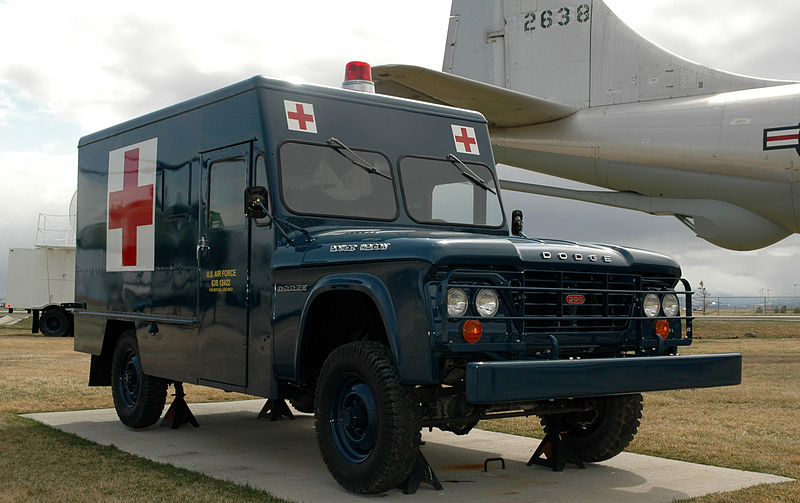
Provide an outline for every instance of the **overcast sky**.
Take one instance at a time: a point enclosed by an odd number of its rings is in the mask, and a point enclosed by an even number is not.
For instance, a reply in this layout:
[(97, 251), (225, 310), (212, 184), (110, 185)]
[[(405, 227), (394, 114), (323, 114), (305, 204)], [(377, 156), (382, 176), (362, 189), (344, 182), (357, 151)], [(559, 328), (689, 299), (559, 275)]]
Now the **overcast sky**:
[[(361, 1), (245, 2), (153, 2), (0, 0), (0, 264), (0, 297), (5, 295), (8, 247), (32, 247), (38, 212), (65, 214), (76, 183), (77, 143), (80, 136), (257, 74), (338, 86), (347, 60), (362, 59), (374, 64), (405, 63), (441, 69), (450, 0)], [(792, 295), (800, 274), (795, 262), (800, 255), (800, 237), (794, 236), (757, 252), (732, 252), (715, 247), (698, 238), (675, 219), (551, 198), (505, 193), (505, 207), (525, 210), (527, 235), (617, 243), (665, 252), (676, 258), (693, 285), (702, 280), (714, 295), (756, 295), (761, 288), (770, 288), (772, 295)], [(800, 4), (795, 0), (606, 0), (610, 7), (629, 25), (664, 48), (695, 61), (724, 70), (765, 77), (800, 80), (800, 49), (796, 35)], [(573, 184), (501, 166), (501, 176), (541, 183), (545, 180), (568, 187)]]

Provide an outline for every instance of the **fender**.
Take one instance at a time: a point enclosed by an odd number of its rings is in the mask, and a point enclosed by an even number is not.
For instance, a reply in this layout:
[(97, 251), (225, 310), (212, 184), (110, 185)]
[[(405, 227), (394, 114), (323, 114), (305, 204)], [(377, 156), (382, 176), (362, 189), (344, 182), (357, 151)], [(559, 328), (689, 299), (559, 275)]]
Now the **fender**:
[(295, 369), (300, 369), (301, 352), (305, 338), (307, 317), (311, 307), (319, 295), (333, 290), (350, 291), (364, 293), (371, 299), (377, 308), (384, 326), (393, 356), (398, 367), (402, 368), (402, 357), (399, 350), (399, 331), (396, 312), (388, 289), (381, 279), (371, 274), (363, 273), (332, 274), (319, 280), (313, 287), (304, 304), (300, 322), (295, 352)]

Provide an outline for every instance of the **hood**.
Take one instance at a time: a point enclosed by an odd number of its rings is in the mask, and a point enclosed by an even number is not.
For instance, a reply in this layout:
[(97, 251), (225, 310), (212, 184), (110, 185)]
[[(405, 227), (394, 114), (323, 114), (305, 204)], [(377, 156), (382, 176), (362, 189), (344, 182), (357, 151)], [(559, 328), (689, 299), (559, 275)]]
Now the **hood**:
[(571, 270), (624, 269), (628, 272), (659, 274), (680, 277), (680, 266), (669, 257), (649, 251), (616, 246), (547, 239), (532, 239), (463, 232), (435, 231), (424, 229), (338, 229), (311, 231), (313, 242), (306, 243), (299, 239), (295, 243), (299, 247), (283, 246), (278, 248), (273, 257), (273, 267), (307, 266), (351, 262), (393, 261), (403, 260), (424, 261), (439, 267), (487, 267), (510, 270), (537, 269)]

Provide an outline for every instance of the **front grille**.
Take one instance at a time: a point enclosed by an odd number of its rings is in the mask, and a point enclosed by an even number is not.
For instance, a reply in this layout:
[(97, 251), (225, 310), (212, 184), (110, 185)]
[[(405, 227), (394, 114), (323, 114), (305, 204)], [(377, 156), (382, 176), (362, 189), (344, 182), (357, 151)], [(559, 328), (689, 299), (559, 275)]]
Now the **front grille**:
[(617, 332), (628, 329), (636, 296), (635, 292), (641, 288), (639, 277), (635, 275), (546, 271), (526, 271), (524, 275), (524, 332), (529, 333), (553, 333)]

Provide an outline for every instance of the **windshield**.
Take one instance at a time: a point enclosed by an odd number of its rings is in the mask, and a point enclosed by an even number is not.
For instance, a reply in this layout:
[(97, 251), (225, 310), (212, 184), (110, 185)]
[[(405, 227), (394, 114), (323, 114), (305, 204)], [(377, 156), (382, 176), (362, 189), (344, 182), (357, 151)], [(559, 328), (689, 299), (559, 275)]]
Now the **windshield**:
[(409, 156), (401, 159), (399, 166), (401, 184), (408, 213), (416, 221), (426, 223), (456, 224), (493, 227), (501, 227), (504, 221), (493, 172), (483, 164), (467, 163), (455, 165), (452, 160), (436, 159)]
[(378, 153), (333, 146), (288, 142), (281, 147), (279, 168), (281, 192), (284, 203), (291, 211), (300, 214), (351, 217), (381, 220), (393, 220), (397, 214), (397, 204), (388, 160)]

